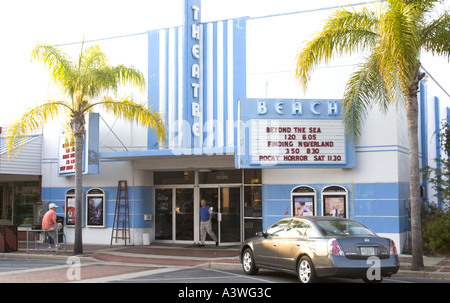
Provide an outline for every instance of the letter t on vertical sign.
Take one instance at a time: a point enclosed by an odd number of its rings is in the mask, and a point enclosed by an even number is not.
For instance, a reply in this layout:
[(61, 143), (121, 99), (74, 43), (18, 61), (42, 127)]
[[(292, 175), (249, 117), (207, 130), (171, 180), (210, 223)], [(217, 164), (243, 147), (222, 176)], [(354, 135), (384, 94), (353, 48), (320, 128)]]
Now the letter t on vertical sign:
[(200, 132), (198, 131), (201, 120), (201, 110), (199, 97), (200, 97), (199, 91), (201, 90), (201, 75), (200, 71), (201, 49), (200, 40), (201, 42), (201, 0), (184, 0), (183, 15), (184, 20), (183, 25), (184, 36), (183, 41), (183, 75), (185, 80), (183, 91), (183, 107), (185, 110), (182, 117), (185, 121), (184, 125), (190, 125), (189, 129), (185, 126), (183, 129), (183, 147), (186, 148), (200, 147)]

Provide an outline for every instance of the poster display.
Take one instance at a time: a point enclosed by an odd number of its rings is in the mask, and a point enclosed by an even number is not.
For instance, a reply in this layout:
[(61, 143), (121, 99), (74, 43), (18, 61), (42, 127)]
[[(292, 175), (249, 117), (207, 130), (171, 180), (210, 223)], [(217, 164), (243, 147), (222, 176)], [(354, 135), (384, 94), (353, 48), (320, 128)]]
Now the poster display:
[(74, 226), (75, 224), (75, 189), (71, 189), (66, 192), (65, 201), (65, 208), (64, 206), (65, 214), (65, 225), (68, 226)]

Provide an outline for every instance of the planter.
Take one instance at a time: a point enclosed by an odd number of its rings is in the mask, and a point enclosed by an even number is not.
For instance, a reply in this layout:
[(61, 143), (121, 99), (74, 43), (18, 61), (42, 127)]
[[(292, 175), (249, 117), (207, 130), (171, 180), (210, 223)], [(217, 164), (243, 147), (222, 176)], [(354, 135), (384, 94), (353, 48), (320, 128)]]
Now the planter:
[(9, 226), (0, 226), (0, 252), (10, 252), (17, 251), (18, 249), (18, 239), (17, 226), (11, 226), (13, 225)]

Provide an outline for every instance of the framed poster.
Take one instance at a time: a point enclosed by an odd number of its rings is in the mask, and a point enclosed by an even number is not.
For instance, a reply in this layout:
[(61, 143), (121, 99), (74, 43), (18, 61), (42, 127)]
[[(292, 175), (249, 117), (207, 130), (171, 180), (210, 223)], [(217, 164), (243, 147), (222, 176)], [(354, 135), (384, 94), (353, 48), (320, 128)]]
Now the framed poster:
[(104, 227), (104, 218), (105, 212), (104, 214), (105, 204), (104, 206), (105, 200), (105, 194), (103, 190), (99, 189), (90, 189), (87, 193), (86, 198), (87, 208), (86, 206), (87, 212), (87, 219), (86, 217), (87, 226), (100, 227)]
[(294, 215), (295, 217), (308, 216), (313, 216), (314, 214), (314, 198), (313, 196), (305, 197), (299, 196), (295, 196), (293, 197), (294, 209)]
[(66, 192), (65, 199), (65, 225), (68, 226), (74, 226), (75, 224), (75, 189), (71, 189)]
[(347, 202), (348, 192), (344, 187), (336, 185), (332, 185), (327, 187), (323, 189), (322, 194), (323, 211), (323, 216), (329, 216), (345, 218), (347, 217)]
[(291, 191), (292, 211), (292, 215), (296, 217), (307, 216), (311, 216), (315, 215), (316, 191), (312, 187), (306, 186), (300, 186), (295, 188)]
[(339, 217), (343, 218), (346, 217), (345, 196), (325, 196), (324, 199), (324, 216), (328, 216)]

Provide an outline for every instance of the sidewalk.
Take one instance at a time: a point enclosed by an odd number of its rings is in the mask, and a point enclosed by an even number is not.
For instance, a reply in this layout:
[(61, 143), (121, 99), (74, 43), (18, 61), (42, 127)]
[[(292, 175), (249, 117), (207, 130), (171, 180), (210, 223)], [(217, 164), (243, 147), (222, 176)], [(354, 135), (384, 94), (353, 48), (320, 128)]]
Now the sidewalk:
[[(238, 257), (239, 247), (217, 247), (213, 246), (199, 247), (195, 245), (165, 244), (153, 244), (146, 246), (98, 245), (93, 245), (85, 244), (83, 247), (84, 254), (79, 257), (82, 263), (91, 263), (109, 265), (116, 265), (114, 266), (106, 266), (101, 267), (103, 271), (107, 270), (112, 271), (114, 267), (116, 271), (120, 270), (125, 272), (130, 271), (144, 271), (175, 267), (190, 267), (194, 266), (218, 269), (232, 269), (241, 270), (241, 266)], [(424, 257), (425, 271), (414, 271), (410, 270), (412, 257), (408, 255), (399, 255), (401, 267), (395, 277), (418, 277), (450, 280), (450, 257)], [(31, 251), (27, 253), (26, 248), (19, 247), (19, 251), (8, 253), (0, 253), (0, 258), (17, 258), (30, 259), (37, 258), (67, 260), (71, 256), (73, 256), (73, 245), (67, 245), (66, 252), (63, 250), (58, 253), (42, 251)]]

